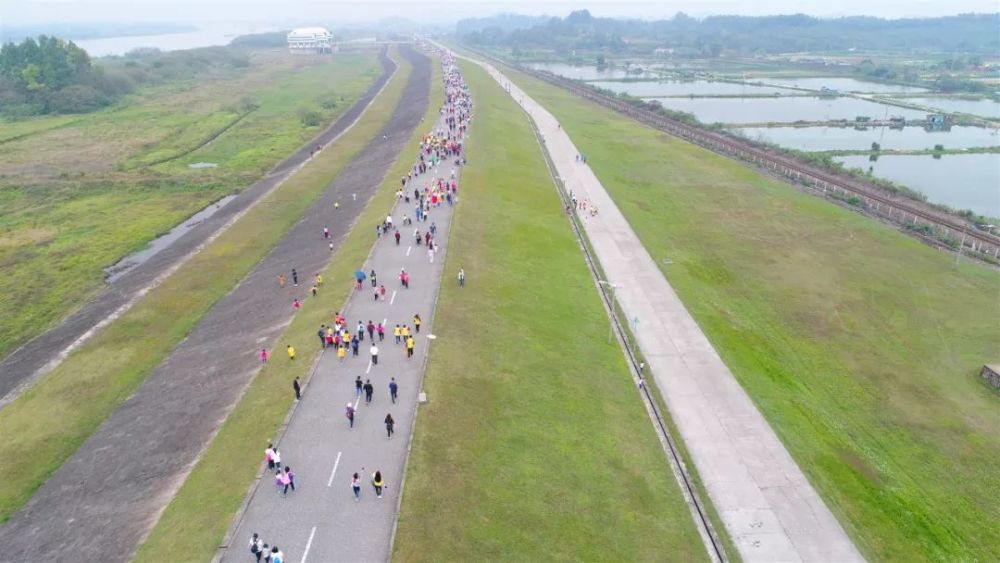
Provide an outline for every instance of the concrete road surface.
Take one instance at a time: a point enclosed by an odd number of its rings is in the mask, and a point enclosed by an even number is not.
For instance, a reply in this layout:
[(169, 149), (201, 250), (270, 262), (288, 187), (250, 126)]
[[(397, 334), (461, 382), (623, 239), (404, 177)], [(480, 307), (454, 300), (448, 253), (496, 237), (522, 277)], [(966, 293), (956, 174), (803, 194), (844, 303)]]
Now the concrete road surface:
[[(265, 542), (279, 546), (289, 561), (388, 561), (390, 554), (390, 537), (394, 525), (402, 475), (425, 357), (434, 341), (427, 336), (433, 333), (434, 304), (439, 283), (457, 283), (457, 272), (442, 272), (453, 208), (445, 204), (431, 211), (428, 222), (399, 227), (402, 234), (399, 246), (388, 234), (379, 239), (363, 270), (375, 270), (379, 284), (387, 287), (386, 301), (375, 302), (369, 282), (351, 297), (345, 315), (352, 334), (358, 321), (387, 324), (386, 340), (379, 342), (379, 365), (371, 365), (367, 333), (359, 356), (339, 361), (332, 347), (325, 352), (278, 446), (284, 464), (293, 470), (298, 489), (284, 497), (276, 491), (272, 474), (265, 471), (221, 560), (247, 562), (249, 537), (257, 531)], [(424, 319), (413, 358), (407, 359), (404, 345), (393, 343), (392, 330), (396, 324), (412, 326), (415, 313)], [(431, 222), (436, 223), (439, 251), (431, 264), (425, 245), (416, 246), (412, 231), (426, 232)], [(410, 182), (422, 189), (434, 176), (450, 180), (454, 164), (447, 162)], [(356, 396), (354, 380), (358, 375), (376, 387), (371, 406)], [(374, 493), (370, 477), (380, 469), (387, 486), (380, 500)], [(413, 205), (400, 202), (392, 214), (397, 226), (404, 214), (414, 218)], [(361, 501), (356, 503), (350, 485), (354, 473), (358, 471), (363, 481)], [(350, 428), (344, 412), (348, 402), (358, 407), (354, 427)], [(388, 386), (393, 376), (400, 385), (397, 404), (391, 403)], [(402, 267), (413, 276), (408, 290), (402, 287), (397, 277)], [(390, 412), (395, 420), (395, 435), (388, 439), (384, 419)], [(268, 437), (262, 437), (258, 446), (263, 459)]]

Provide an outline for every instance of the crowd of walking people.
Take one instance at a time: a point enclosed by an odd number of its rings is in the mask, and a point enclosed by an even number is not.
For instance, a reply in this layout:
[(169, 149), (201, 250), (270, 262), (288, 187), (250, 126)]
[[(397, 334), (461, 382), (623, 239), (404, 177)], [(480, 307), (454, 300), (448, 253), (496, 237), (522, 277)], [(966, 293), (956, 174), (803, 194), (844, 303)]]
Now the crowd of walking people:
[[(399, 247), (402, 240), (411, 235), (414, 246), (425, 248), (429, 263), (433, 264), (440, 247), (436, 238), (439, 227), (432, 217), (438, 209), (457, 204), (459, 188), (455, 171), (466, 163), (463, 143), (472, 112), (471, 97), (452, 54), (441, 52), (445, 101), (433, 130), (422, 135), (416, 162), (400, 182), (393, 211), (375, 226), (376, 243)], [(373, 407), (375, 392), (373, 377), (387, 376), (390, 368), (378, 368), (383, 346), (398, 347), (406, 360), (413, 359), (424, 319), (418, 311), (400, 322), (373, 319), (348, 322), (345, 311), (332, 313), (329, 323), (322, 323), (316, 333), (321, 353), (329, 350), (336, 354), (336, 365), (342, 364), (352, 371), (364, 364), (366, 377), (358, 375), (349, 380), (353, 386), (353, 399), (347, 402), (344, 410), (348, 429), (352, 430), (361, 423), (360, 406), (363, 397), (365, 407)], [(410, 273), (404, 268), (400, 268), (398, 289), (390, 292), (373, 267), (365, 266), (355, 272), (355, 292), (370, 291), (375, 303), (387, 302), (386, 317), (399, 305), (393, 305), (397, 291), (407, 291), (411, 286)], [(295, 496), (296, 476), (273, 443), (269, 443), (263, 455), (267, 470), (273, 474), (276, 491), (282, 497)], [(265, 559), (272, 563), (281, 563), (284, 556), (276, 546), (265, 543), (255, 532), (250, 541), (251, 555), (258, 561)], [(350, 491), (356, 503), (362, 501), (362, 476), (367, 473), (362, 467), (360, 471), (351, 471)], [(371, 473), (370, 483), (376, 498), (380, 499), (387, 485), (381, 468)], [(392, 413), (388, 411), (382, 420), (388, 441), (393, 438), (397, 422)], [(398, 402), (400, 386), (394, 377), (388, 377), (387, 389), (392, 406)], [(308, 384), (296, 377), (292, 385), (296, 400), (306, 398)], [(299, 285), (299, 274), (293, 267), (288, 277), (283, 273), (278, 276), (279, 287), (284, 288), (290, 278), (294, 287)], [(309, 292), (315, 297), (323, 285), (322, 274), (316, 273)], [(367, 336), (369, 349), (368, 362), (356, 364)], [(297, 298), (292, 301), (293, 312), (297, 312), (307, 305), (307, 300)], [(296, 360), (296, 348), (290, 343), (285, 343), (290, 363)], [(268, 362), (272, 354), (264, 347), (259, 353), (260, 362)], [(327, 244), (331, 237), (329, 229), (324, 227), (320, 243)], [(465, 270), (458, 272), (459, 286), (465, 286)], [(392, 339), (387, 343), (386, 336), (391, 332)], [(413, 247), (407, 244), (406, 256)]]

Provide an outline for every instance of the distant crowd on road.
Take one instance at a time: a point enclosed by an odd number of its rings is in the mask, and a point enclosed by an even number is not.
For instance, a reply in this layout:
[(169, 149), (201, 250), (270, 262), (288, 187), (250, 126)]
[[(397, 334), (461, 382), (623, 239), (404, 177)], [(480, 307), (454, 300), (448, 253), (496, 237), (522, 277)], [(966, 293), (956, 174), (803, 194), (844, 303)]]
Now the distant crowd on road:
[[(425, 248), (431, 264), (439, 248), (436, 241), (437, 225), (430, 217), (436, 208), (457, 204), (459, 188), (455, 170), (466, 163), (463, 142), (472, 113), (471, 96), (452, 54), (443, 51), (441, 57), (446, 100), (434, 130), (422, 135), (417, 163), (401, 178), (394, 209), (403, 216), (398, 220), (390, 214), (375, 226), (376, 244), (385, 239), (399, 248), (403, 228), (415, 227), (412, 234), (414, 245)], [(322, 324), (316, 334), (322, 351), (334, 350), (340, 362), (345, 362), (349, 350), (351, 359), (360, 357), (360, 348), (367, 334), (369, 343), (369, 371), (379, 364), (380, 347), (390, 329), (387, 320), (348, 323), (343, 312), (334, 312), (329, 324)], [(264, 453), (265, 468), (273, 474), (276, 491), (284, 498), (296, 490), (296, 476), (273, 443), (269, 443)], [(396, 291), (388, 292), (374, 268), (362, 267), (355, 272), (354, 291), (371, 290), (374, 302), (386, 302), (389, 308), (395, 302)], [(416, 312), (409, 321), (392, 324), (392, 344), (402, 346), (407, 359), (412, 358), (423, 319)], [(360, 418), (358, 406), (363, 396), (366, 406), (372, 406), (375, 388), (370, 378), (357, 377), (353, 381), (354, 400), (348, 401), (344, 410), (348, 428), (353, 429)], [(257, 562), (282, 563), (285, 555), (274, 545), (265, 543), (258, 533), (253, 533), (250, 542), (250, 554)], [(299, 287), (299, 272), (293, 266), (287, 278), (284, 272), (278, 274), (278, 289), (284, 289), (290, 277), (293, 287)], [(371, 485), (378, 499), (387, 485), (380, 469), (371, 474)], [(355, 502), (361, 502), (361, 472), (353, 472), (350, 482), (350, 490)], [(387, 387), (392, 405), (397, 403), (399, 387), (395, 377), (390, 377)], [(390, 412), (380, 422), (385, 425), (387, 439), (392, 439), (396, 421)], [(323, 288), (322, 273), (316, 273), (308, 290), (315, 297)], [(410, 274), (403, 267), (398, 274), (400, 292), (410, 288)], [(292, 385), (296, 400), (302, 399), (306, 389), (297, 376)], [(293, 343), (286, 343), (288, 362), (295, 362), (297, 352)], [(329, 228), (324, 227), (320, 241), (334, 248)], [(300, 310), (308, 296), (292, 298), (291, 306), (294, 311)], [(271, 353), (263, 347), (258, 356), (262, 363), (269, 362)], [(458, 271), (458, 285), (464, 287), (466, 278), (464, 268)], [(452, 164), (450, 174), (441, 173), (444, 164)], [(339, 212), (339, 203), (334, 203), (334, 213)], [(407, 246), (406, 255), (413, 249)]]

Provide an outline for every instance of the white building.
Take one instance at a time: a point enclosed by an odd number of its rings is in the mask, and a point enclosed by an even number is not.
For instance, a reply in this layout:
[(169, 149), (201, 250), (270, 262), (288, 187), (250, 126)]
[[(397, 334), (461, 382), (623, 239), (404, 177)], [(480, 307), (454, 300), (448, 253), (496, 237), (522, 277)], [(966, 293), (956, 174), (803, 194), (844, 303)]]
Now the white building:
[(287, 36), (287, 40), (289, 51), (294, 54), (330, 53), (335, 50), (332, 34), (328, 30), (318, 27), (310, 27), (306, 28), (300, 28), (292, 30)]

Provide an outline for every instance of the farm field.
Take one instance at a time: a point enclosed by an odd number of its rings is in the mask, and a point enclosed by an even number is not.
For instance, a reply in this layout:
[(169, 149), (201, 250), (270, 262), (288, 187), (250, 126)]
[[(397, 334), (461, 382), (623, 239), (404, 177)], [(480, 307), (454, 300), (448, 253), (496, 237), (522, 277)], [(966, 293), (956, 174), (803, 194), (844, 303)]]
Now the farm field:
[[(0, 123), (0, 266), (5, 274), (0, 281), (0, 290), (7, 298), (0, 302), (0, 357), (54, 325), (101, 289), (104, 269), (210, 203), (245, 187), (346, 110), (381, 72), (375, 52), (343, 54), (323, 61), (265, 52), (250, 52), (247, 67), (229, 65), (223, 56), (201, 80), (179, 79), (140, 90), (115, 106), (92, 114), (48, 117)], [(319, 125), (305, 126), (301, 112), (314, 111)], [(214, 162), (218, 168), (189, 170), (188, 163)], [(209, 49), (206, 58), (219, 51)]]
[(607, 318), (526, 118), (480, 67), (461, 64), (477, 105), (457, 212), (444, 272), (466, 271), (468, 283), (461, 290), (446, 273), (435, 318), (436, 336), (423, 385), (430, 401), (419, 409), (393, 555), (394, 560), (706, 560), (707, 555), (628, 373), (620, 348), (607, 340)]
[(62, 463), (137, 388), (166, 355), (182, 340), (216, 301), (226, 294), (265, 256), (329, 184), (391, 116), (401, 96), (404, 81), (396, 75), (353, 128), (272, 193), (160, 285), (153, 289), (130, 310), (77, 350), (30, 389), (0, 411), (0, 428), (7, 437), (0, 449), (5, 449), (0, 466), (8, 477), (0, 487), (0, 521), (7, 520)]
[(894, 560), (987, 560), (1000, 549), (1000, 533), (982, 523), (1000, 520), (1000, 494), (994, 480), (1000, 449), (998, 395), (976, 377), (983, 363), (996, 363), (1000, 331), (1000, 274), (928, 247), (881, 224), (811, 196), (732, 161), (660, 133), (512, 70), (507, 75), (557, 116), (655, 259), (669, 258), (673, 264), (660, 266), (712, 343), (867, 558)]

